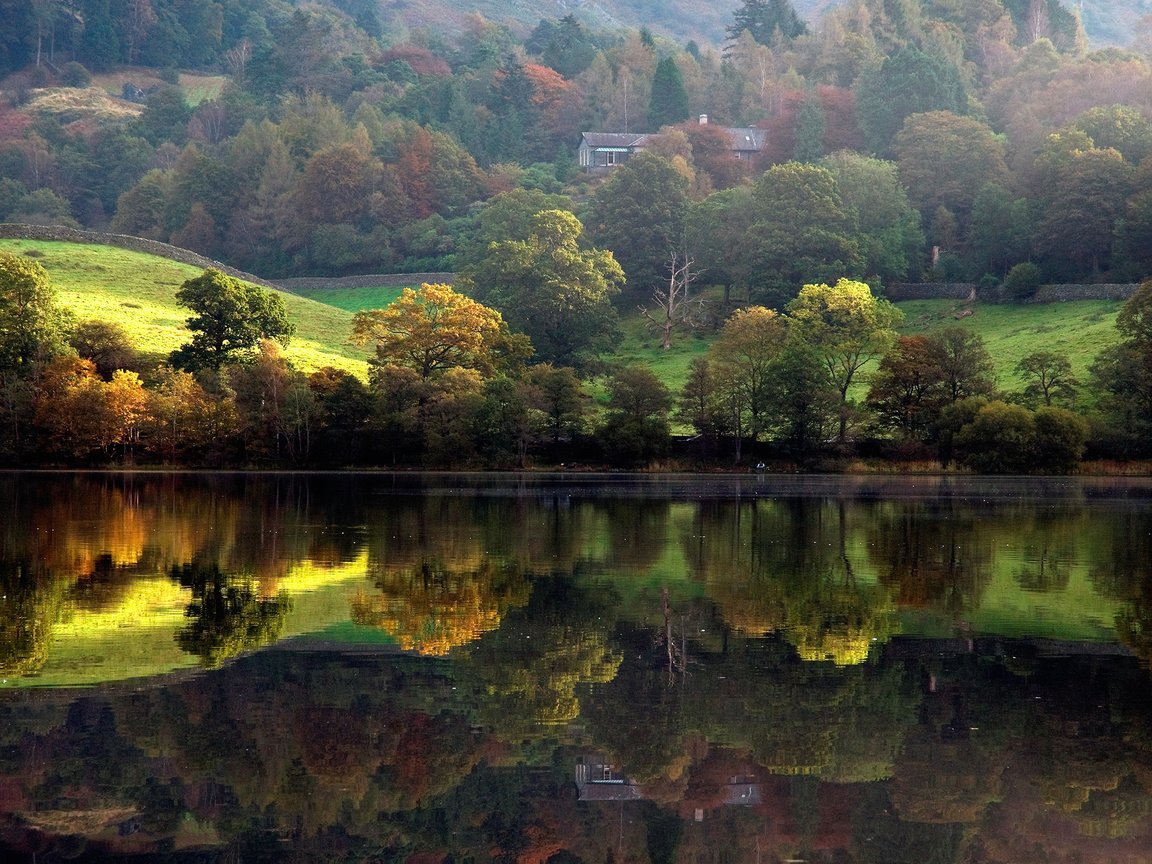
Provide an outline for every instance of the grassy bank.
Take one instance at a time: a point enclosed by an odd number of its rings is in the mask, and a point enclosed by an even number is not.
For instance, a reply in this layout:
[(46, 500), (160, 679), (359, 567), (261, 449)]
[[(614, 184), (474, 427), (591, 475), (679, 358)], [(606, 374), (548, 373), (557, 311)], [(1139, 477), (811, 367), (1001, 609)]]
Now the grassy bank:
[[(183, 324), (190, 313), (177, 305), (175, 295), (182, 282), (201, 273), (200, 269), (155, 256), (104, 246), (63, 242), (0, 240), (0, 250), (32, 256), (47, 269), (61, 304), (79, 320), (93, 319), (117, 322), (125, 329), (139, 352), (165, 355), (190, 338)], [(288, 315), (297, 328), (286, 352), (291, 362), (304, 371), (333, 366), (365, 375), (367, 352), (349, 343), (352, 313), (285, 292), (283, 296)]]

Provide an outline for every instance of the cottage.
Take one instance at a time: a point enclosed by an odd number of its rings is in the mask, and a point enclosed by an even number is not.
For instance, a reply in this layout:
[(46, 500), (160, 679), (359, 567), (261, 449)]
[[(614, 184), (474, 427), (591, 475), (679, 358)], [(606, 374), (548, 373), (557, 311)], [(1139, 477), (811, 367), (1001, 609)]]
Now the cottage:
[[(633, 155), (647, 146), (654, 133), (583, 132), (578, 152), (580, 166), (586, 171), (592, 173), (602, 173), (625, 162)], [(718, 127), (728, 135), (733, 153), (738, 159), (751, 160), (764, 149), (766, 142), (766, 130), (753, 127)], [(699, 115), (699, 125), (708, 125), (708, 115)]]

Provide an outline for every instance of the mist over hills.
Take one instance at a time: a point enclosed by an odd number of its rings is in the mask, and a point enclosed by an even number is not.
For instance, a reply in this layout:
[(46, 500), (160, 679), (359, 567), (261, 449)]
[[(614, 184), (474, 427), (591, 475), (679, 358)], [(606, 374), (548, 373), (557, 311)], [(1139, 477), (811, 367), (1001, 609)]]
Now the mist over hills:
[[(588, 26), (598, 29), (635, 28), (644, 26), (680, 41), (693, 40), (719, 45), (726, 40), (725, 30), (732, 22), (733, 11), (741, 5), (739, 0), (398, 0), (387, 5), (384, 13), (393, 25), (410, 30), (423, 29), (462, 28), (468, 15), (478, 13), (489, 19), (519, 28), (531, 28), (541, 19), (550, 19), (572, 14)], [(1064, 0), (1068, 9), (1078, 9), (1091, 45), (1124, 46), (1132, 42), (1140, 17), (1152, 15), (1152, 0)], [(806, 21), (816, 22), (824, 12), (838, 4), (841, 0), (794, 0), (793, 6)]]

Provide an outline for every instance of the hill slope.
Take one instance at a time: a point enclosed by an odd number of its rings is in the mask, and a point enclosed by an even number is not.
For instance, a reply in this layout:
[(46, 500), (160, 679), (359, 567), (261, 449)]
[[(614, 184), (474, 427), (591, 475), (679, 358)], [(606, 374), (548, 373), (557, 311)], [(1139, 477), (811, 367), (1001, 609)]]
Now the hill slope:
[[(610, 30), (643, 26), (681, 41), (692, 39), (720, 46), (726, 39), (725, 29), (732, 23), (734, 10), (742, 5), (741, 0), (510, 0), (422, 0), (418, 3), (402, 2), (390, 6), (384, 14), (393, 30), (462, 31), (468, 15), (477, 12), (492, 21), (508, 24), (526, 32), (542, 19), (555, 19), (570, 13), (592, 28)], [(1094, 45), (1127, 45), (1132, 41), (1135, 26), (1141, 16), (1152, 14), (1152, 0), (1062, 0), (1066, 8), (1079, 8), (1090, 43)], [(828, 8), (838, 5), (841, 0), (793, 0), (793, 6), (806, 21), (815, 22)]]
[[(0, 239), (0, 250), (32, 256), (46, 268), (62, 305), (73, 312), (77, 320), (96, 319), (121, 323), (139, 351), (165, 355), (189, 339), (184, 323), (190, 313), (176, 304), (175, 295), (181, 283), (203, 271), (199, 268), (148, 254), (101, 245), (52, 241)], [(350, 312), (281, 291), (290, 320), (296, 325), (296, 332), (284, 354), (298, 368), (307, 372), (328, 365), (365, 375), (367, 353), (348, 342), (353, 317)]]

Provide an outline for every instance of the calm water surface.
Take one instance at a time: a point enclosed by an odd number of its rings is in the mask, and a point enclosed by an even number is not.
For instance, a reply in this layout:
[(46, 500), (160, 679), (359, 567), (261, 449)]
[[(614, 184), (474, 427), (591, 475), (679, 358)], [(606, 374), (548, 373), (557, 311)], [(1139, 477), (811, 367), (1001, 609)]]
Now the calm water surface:
[(799, 862), (944, 864), (1152, 862), (1152, 483), (1145, 481), (620, 476), (0, 474), (0, 861), (349, 862), (573, 864)]

